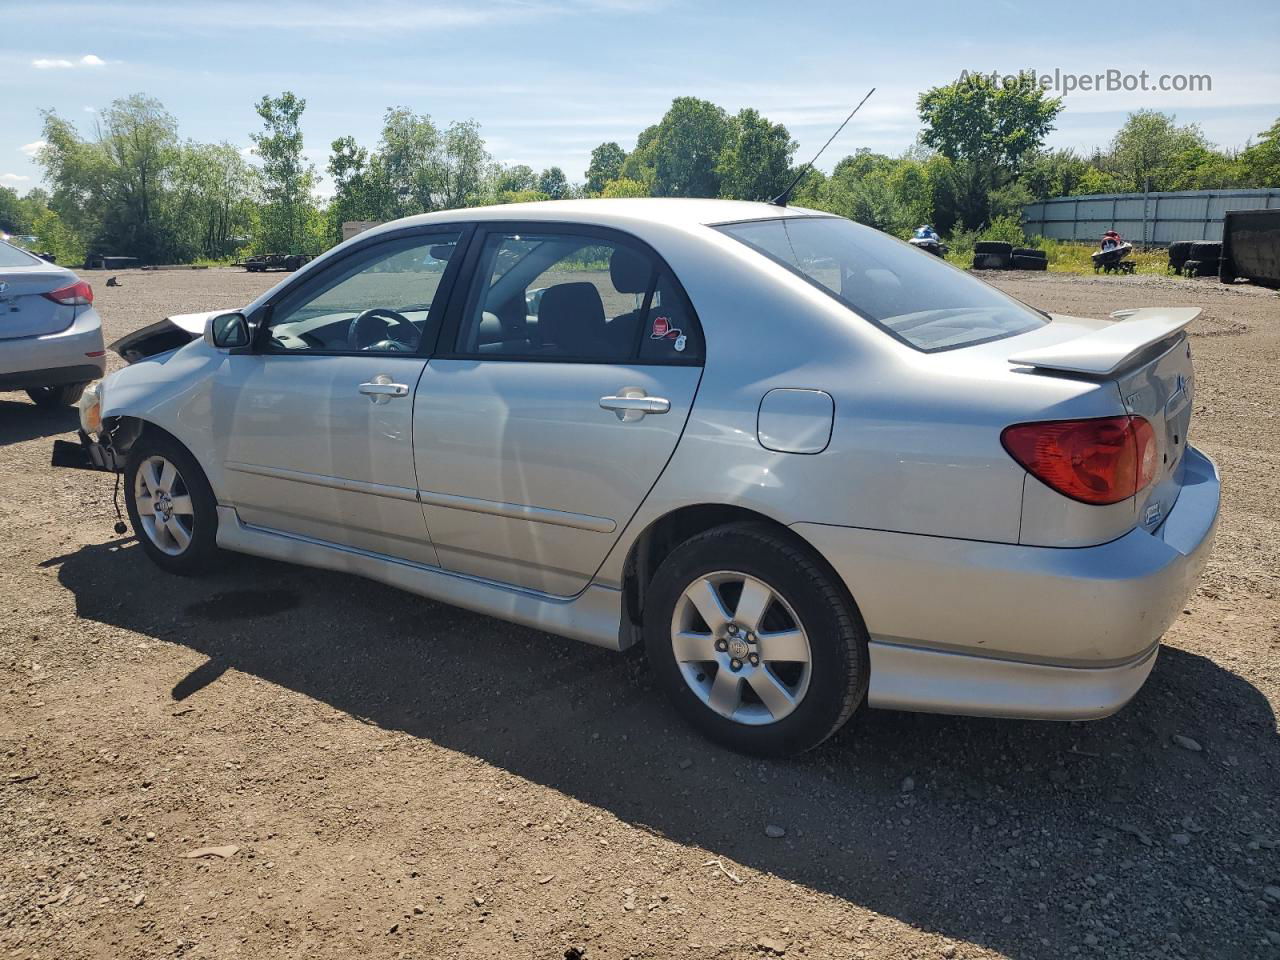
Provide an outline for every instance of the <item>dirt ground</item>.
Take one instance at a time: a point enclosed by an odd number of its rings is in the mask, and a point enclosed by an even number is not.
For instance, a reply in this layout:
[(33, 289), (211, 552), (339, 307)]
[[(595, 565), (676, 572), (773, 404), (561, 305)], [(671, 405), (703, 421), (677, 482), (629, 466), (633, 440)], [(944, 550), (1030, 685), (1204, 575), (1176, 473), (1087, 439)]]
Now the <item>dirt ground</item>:
[[(1280, 957), (1280, 744), (1275, 716), (1280, 694), (1280, 299), (1273, 291), (1155, 277), (1075, 278), (1008, 275), (993, 279), (1018, 297), (1053, 311), (1091, 315), (1136, 305), (1203, 305), (1207, 314), (1191, 328), (1199, 381), (1192, 440), (1217, 460), (1224, 476), (1224, 511), (1215, 554), (1201, 588), (1170, 632), (1151, 681), (1117, 717), (1086, 724), (1015, 722), (863, 711), (833, 741), (797, 762), (760, 762), (717, 749), (686, 730), (653, 688), (643, 662), (437, 604), (350, 577), (242, 557), (213, 578), (187, 581), (157, 573), (131, 538), (114, 537), (111, 477), (48, 467), (52, 439), (72, 435), (74, 412), (42, 413), (17, 393), (0, 397), (0, 957), (18, 958), (273, 957), (733, 958)], [(91, 274), (109, 339), (170, 313), (238, 306), (279, 278), (224, 271), (123, 272), (119, 289)], [(184, 858), (199, 847), (236, 846), (230, 857)]]

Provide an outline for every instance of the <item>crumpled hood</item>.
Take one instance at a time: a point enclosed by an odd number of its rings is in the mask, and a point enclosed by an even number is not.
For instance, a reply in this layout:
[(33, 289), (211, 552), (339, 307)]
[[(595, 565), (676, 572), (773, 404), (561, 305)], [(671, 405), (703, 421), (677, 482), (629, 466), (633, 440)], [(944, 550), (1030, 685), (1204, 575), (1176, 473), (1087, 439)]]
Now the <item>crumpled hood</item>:
[(111, 343), (109, 347), (129, 363), (183, 346), (187, 343), (202, 336), (207, 320), (214, 316), (233, 311), (237, 308), (173, 315), (135, 331)]

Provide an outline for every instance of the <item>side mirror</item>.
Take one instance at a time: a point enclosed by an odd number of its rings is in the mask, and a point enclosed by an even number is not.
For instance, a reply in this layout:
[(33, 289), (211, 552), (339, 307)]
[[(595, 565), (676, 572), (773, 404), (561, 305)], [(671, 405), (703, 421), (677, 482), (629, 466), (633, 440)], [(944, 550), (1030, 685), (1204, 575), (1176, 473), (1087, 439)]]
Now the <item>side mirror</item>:
[(242, 313), (236, 312), (214, 316), (207, 321), (203, 337), (206, 343), (218, 349), (228, 349), (248, 347), (252, 341), (247, 319)]

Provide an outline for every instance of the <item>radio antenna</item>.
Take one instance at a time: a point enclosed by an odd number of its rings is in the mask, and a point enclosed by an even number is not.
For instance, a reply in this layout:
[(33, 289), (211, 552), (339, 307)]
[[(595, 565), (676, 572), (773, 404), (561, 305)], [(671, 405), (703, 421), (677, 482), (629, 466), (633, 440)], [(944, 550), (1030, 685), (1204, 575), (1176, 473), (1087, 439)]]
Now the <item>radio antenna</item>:
[(874, 93), (876, 88), (872, 87), (868, 92), (845, 119), (813, 158), (803, 166), (789, 186), (779, 195), (769, 202), (781, 207), (786, 207), (791, 194), (801, 180), (831, 143), (840, 133), (870, 96)]

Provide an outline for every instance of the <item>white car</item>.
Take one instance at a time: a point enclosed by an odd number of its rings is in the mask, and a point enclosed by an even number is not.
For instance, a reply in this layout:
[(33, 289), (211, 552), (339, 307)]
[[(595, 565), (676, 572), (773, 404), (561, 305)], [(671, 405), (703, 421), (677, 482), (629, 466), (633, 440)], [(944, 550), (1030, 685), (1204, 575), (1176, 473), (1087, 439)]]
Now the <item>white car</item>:
[(48, 262), (6, 242), (0, 240), (0, 391), (25, 390), (34, 402), (42, 406), (64, 406), (78, 402), (86, 385), (104, 375), (105, 353), (100, 319), (93, 307), (92, 287), (66, 268)]
[(778, 755), (808, 749), (834, 732), (858, 706), (1077, 720), (1110, 714), (1136, 693), (1153, 667), (1160, 638), (1194, 589), (1213, 543), (1220, 489), (1215, 466), (1186, 441), (1192, 413), (1191, 308), (1130, 311), (1115, 321), (1049, 316), (890, 236), (835, 216), (759, 203), (641, 199), (552, 202), (443, 212), (386, 224), (342, 244), (239, 311), (177, 316), (113, 345), (130, 363), (83, 398), (82, 422), (94, 463), (123, 472), (129, 518), (146, 552), (162, 570), (193, 575), (226, 549), (350, 572), (461, 606), (616, 649), (643, 641), (657, 680), (696, 727), (737, 749)]

